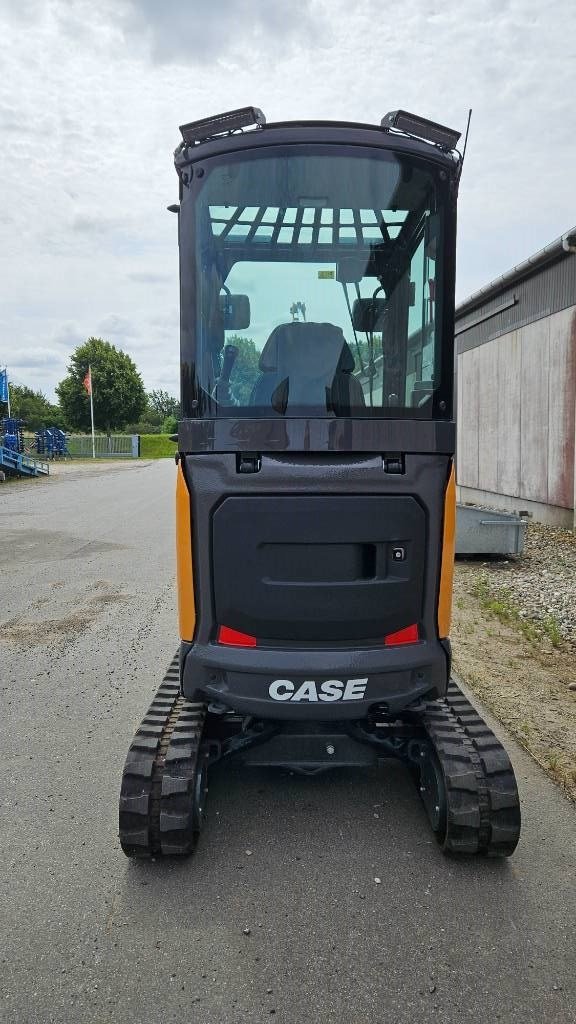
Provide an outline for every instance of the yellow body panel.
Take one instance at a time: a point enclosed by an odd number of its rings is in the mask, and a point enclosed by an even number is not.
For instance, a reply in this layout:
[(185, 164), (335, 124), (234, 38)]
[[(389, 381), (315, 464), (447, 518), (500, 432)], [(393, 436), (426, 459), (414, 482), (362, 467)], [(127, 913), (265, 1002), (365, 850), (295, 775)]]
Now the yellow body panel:
[(180, 639), (190, 642), (193, 638), (195, 624), (195, 609), (193, 579), (190, 493), (180, 463), (177, 472), (176, 501), (176, 532), (177, 578), (179, 626)]
[(455, 555), (456, 513), (456, 488), (454, 463), (452, 464), (451, 470), (445, 493), (443, 532), (441, 572), (438, 605), (438, 630), (440, 638), (445, 638), (449, 636), (451, 623), (454, 567)]

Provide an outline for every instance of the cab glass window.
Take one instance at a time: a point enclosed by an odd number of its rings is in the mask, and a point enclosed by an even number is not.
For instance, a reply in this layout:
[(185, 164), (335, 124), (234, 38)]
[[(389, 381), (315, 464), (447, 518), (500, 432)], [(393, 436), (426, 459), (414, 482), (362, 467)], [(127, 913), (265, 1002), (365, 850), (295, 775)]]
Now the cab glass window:
[(432, 394), (439, 385), (440, 358), (438, 329), (442, 290), (441, 242), (442, 216), (433, 172), (417, 161), (386, 152), (302, 153), (293, 147), (272, 155), (261, 152), (208, 166), (194, 204), (195, 274), (195, 380), (204, 414), (214, 416), (397, 416), (432, 417)]

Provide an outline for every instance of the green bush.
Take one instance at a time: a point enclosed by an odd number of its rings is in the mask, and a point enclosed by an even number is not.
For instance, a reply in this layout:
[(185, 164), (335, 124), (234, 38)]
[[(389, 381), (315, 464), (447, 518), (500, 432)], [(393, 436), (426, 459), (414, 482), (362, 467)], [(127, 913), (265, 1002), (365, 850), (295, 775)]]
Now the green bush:
[(168, 458), (174, 458), (177, 451), (177, 446), (174, 442), (170, 441), (169, 435), (161, 434), (145, 434), (140, 436), (140, 457), (145, 459)]
[(178, 422), (175, 416), (169, 416), (162, 422), (161, 433), (164, 434), (168, 434), (168, 435), (176, 433), (178, 429)]
[(153, 423), (147, 420), (142, 420), (142, 421), (129, 424), (125, 429), (125, 433), (130, 434), (137, 434), (142, 435), (168, 433), (170, 431), (162, 431), (161, 426)]

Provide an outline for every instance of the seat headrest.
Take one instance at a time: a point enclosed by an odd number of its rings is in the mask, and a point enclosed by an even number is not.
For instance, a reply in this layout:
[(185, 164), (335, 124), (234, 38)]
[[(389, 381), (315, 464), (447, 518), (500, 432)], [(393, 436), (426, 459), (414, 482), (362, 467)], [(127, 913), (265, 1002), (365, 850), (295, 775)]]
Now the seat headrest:
[(277, 326), (273, 330), (263, 348), (259, 361), (259, 367), (262, 372), (271, 372), (283, 370), (288, 366), (301, 364), (305, 365), (307, 360), (314, 359), (315, 363), (321, 363), (335, 372), (353, 373), (355, 365), (354, 359), (341, 328), (329, 323), (297, 322), (291, 322)]

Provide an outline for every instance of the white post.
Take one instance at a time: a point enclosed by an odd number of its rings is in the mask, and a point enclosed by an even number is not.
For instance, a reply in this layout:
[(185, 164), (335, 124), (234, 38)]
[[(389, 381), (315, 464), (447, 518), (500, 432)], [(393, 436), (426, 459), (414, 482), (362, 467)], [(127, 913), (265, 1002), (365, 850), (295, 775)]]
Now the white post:
[(95, 459), (95, 442), (94, 421), (93, 398), (93, 391), (91, 371), (91, 367), (89, 366), (90, 393), (91, 426), (92, 432), (92, 451), (93, 459)]

